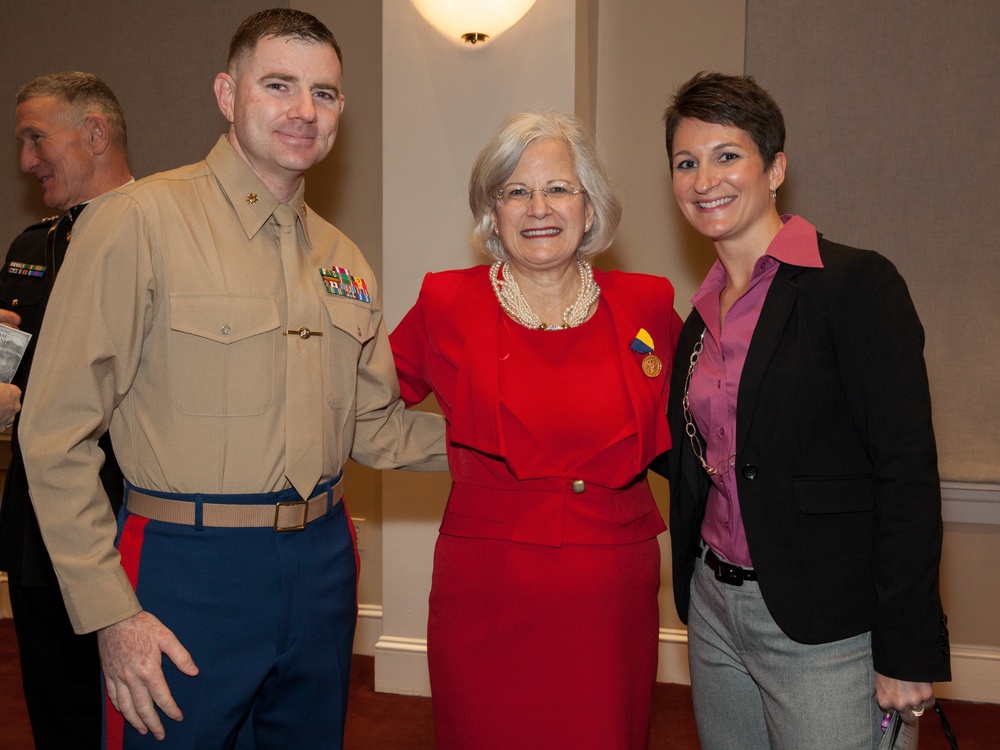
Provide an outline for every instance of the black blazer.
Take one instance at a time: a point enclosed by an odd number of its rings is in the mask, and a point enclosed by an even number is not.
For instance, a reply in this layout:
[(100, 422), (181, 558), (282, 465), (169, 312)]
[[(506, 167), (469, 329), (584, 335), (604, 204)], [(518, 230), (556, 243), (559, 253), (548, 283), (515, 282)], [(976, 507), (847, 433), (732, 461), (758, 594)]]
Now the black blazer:
[[(821, 270), (781, 264), (768, 292), (748, 352), (738, 392), (736, 460), (737, 484), (746, 534), (764, 602), (779, 626), (794, 641), (820, 644), (871, 631), (875, 670), (889, 677), (918, 681), (950, 680), (947, 633), (937, 584), (942, 536), (940, 493), (927, 375), (922, 353), (924, 334), (904, 281), (890, 262), (876, 253), (837, 245), (820, 238)], [(685, 434), (681, 403), (690, 354), (705, 325), (694, 310), (682, 329), (675, 362), (668, 410), (674, 447), (651, 467), (671, 480), (670, 525), (675, 603), (682, 621), (687, 622), (690, 583), (710, 483)]]

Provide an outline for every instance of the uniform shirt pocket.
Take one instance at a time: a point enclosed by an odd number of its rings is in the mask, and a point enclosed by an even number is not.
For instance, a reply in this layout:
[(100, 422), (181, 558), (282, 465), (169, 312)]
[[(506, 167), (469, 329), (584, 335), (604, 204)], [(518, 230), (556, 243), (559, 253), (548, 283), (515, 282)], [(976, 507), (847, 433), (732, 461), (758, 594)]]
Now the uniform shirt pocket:
[(328, 360), (328, 370), (334, 376), (325, 379), (328, 385), (327, 401), (333, 409), (354, 409), (356, 384), (362, 349), (375, 335), (376, 329), (373, 323), (371, 306), (338, 297), (323, 300), (331, 326), (328, 332), (329, 342), (326, 348)]
[(331, 325), (336, 329), (335, 333), (339, 332), (354, 340), (359, 350), (361, 346), (373, 337), (375, 332), (372, 320), (372, 314), (371, 305), (358, 303), (342, 298), (323, 299)]
[(174, 405), (182, 413), (197, 416), (253, 416), (262, 414), (271, 407), (274, 399), (274, 369), (278, 337), (273, 334), (281, 326), (276, 302), (274, 297), (188, 294), (171, 294), (170, 299), (170, 381)]

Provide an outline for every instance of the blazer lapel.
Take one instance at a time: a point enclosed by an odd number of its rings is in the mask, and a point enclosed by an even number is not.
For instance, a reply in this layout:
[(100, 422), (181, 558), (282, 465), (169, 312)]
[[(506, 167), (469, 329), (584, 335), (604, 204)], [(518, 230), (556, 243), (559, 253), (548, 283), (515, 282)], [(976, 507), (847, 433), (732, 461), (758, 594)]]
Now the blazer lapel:
[[(633, 410), (632, 417), (637, 427), (639, 464), (635, 467), (638, 474), (655, 456), (647, 455), (648, 445), (654, 438), (651, 430), (643, 428), (653, 425), (652, 416), (655, 405), (654, 395), (650, 385), (653, 381), (642, 373), (640, 356), (629, 347), (641, 326), (628, 311), (627, 305), (613, 285), (607, 284), (602, 289), (602, 295), (613, 319), (616, 335), (615, 346), (629, 399), (629, 403)], [(667, 346), (669, 342), (654, 341), (654, 346)]]
[(741, 452), (750, 430), (762, 381), (775, 352), (798, 295), (798, 286), (793, 280), (802, 268), (782, 263), (771, 284), (754, 331), (742, 372), (737, 400), (737, 453)]
[(503, 314), (492, 298), (492, 291), (486, 286), (490, 296), (480, 295), (470, 299), (464, 310), (451, 312), (463, 321), (465, 347), (457, 375), (455, 399), (453, 410), (455, 414), (468, 415), (452, 421), (451, 441), (491, 456), (502, 456), (504, 443), (499, 412), (499, 360), (504, 354), (499, 350), (502, 339), (500, 328), (504, 323)]

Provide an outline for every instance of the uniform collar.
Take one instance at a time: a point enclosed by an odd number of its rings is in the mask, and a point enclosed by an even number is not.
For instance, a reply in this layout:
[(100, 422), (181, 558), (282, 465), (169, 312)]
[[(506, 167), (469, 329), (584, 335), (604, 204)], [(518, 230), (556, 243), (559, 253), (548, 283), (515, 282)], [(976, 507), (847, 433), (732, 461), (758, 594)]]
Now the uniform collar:
[[(279, 202), (232, 145), (226, 135), (222, 135), (205, 160), (232, 206), (248, 238), (253, 238), (268, 221)], [(309, 239), (308, 225), (306, 219), (308, 212), (304, 199), (305, 184), (303, 179), (288, 204), (295, 210), (299, 218), (307, 243)]]

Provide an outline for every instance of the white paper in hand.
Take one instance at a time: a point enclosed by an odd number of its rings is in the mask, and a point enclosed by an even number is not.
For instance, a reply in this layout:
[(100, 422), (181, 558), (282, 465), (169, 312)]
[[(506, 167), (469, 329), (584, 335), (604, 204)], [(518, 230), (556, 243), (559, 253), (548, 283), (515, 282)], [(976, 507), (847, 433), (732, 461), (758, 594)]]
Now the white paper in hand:
[(0, 325), (0, 382), (8, 383), (12, 381), (31, 338), (31, 334), (5, 325)]

